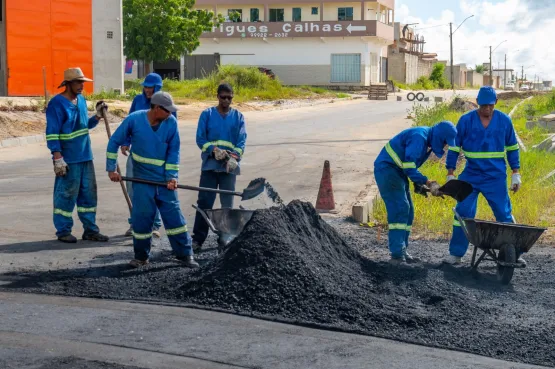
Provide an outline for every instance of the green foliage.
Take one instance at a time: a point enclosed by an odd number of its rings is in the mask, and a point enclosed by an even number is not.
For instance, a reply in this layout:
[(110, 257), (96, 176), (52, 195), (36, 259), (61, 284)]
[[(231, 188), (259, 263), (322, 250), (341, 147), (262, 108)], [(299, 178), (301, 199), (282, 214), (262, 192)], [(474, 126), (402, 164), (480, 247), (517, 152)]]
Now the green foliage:
[(195, 0), (123, 0), (124, 54), (130, 59), (142, 60), (146, 62), (161, 62), (178, 59), (184, 54), (193, 52), (198, 46), (200, 35), (205, 31), (210, 31), (215, 24), (222, 21), (221, 17), (215, 20), (212, 12), (193, 9)]
[(434, 85), (442, 89), (447, 89), (451, 88), (451, 84), (450, 83), (447, 79), (444, 74), (445, 72), (445, 65), (441, 63), (437, 63), (435, 64), (434, 64), (432, 72), (429, 78), (429, 80), (433, 82)]
[(237, 11), (233, 11), (231, 12), (230, 12), (228, 16), (229, 16), (230, 21), (235, 22), (239, 22), (237, 21), (241, 20), (241, 14)]
[(349, 98), (350, 96), (349, 94), (341, 93), (337, 93), (336, 97), (339, 98)]
[(485, 68), (483, 64), (479, 64), (475, 66), (475, 71), (478, 73), (483, 74), (485, 72)]

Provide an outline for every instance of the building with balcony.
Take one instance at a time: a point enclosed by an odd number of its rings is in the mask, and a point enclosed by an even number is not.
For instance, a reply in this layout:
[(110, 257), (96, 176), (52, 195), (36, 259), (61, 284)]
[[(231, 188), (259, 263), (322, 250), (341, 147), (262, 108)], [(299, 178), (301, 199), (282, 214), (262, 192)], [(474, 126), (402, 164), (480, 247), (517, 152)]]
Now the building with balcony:
[(358, 1), (337, 0), (316, 2), (308, 0), (284, 1), (272, 0), (197, 0), (195, 8), (210, 10), (227, 18), (226, 22), (201, 35), (200, 45), (193, 55), (218, 55), (220, 65), (232, 64), (243, 66), (254, 66), (270, 69), (287, 85), (357, 86), (367, 86), (372, 83), (385, 82), (387, 78), (387, 48), (394, 40), (393, 20), (394, 16), (394, 0)]

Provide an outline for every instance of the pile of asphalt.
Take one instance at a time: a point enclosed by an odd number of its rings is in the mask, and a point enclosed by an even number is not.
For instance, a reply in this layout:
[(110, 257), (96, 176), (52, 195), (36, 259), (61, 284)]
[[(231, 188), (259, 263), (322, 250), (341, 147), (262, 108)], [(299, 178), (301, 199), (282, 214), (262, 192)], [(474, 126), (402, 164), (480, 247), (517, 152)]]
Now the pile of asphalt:
[[(555, 312), (555, 274), (552, 257), (530, 257), (531, 268), (516, 272), (514, 286), (502, 286), (497, 282), (494, 269), (484, 267), (480, 278), (473, 277), (466, 267), (454, 267), (433, 263), (406, 267), (373, 261), (362, 256), (374, 253), (386, 254), (383, 242), (377, 242), (374, 232), (354, 227), (341, 229), (341, 233), (322, 219), (310, 204), (294, 200), (287, 206), (256, 211), (244, 230), (224, 254), (203, 261), (202, 269), (191, 271), (167, 263), (155, 264), (143, 270), (106, 273), (104, 277), (97, 269), (81, 276), (73, 272), (45, 273), (31, 276), (13, 286), (27, 291), (66, 295), (120, 299), (134, 299), (200, 305), (252, 316), (306, 325), (372, 335), (431, 346), (455, 349), (508, 360), (555, 366), (555, 322), (552, 318)], [(437, 245), (420, 243), (411, 247), (426, 260), (436, 258)]]

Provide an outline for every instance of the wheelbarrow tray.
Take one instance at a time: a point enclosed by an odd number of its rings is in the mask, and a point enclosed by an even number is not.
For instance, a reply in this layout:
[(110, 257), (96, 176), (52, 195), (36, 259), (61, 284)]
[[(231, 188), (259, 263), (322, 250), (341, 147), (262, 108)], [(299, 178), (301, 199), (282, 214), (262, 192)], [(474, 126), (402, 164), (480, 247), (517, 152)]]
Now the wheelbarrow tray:
[(519, 252), (528, 252), (533, 246), (546, 229), (542, 228), (525, 225), (510, 223), (504, 223), (467, 218), (463, 218), (461, 226), (465, 228), (465, 232), (471, 244), (481, 249), (487, 249), (500, 250), (503, 245), (509, 244), (514, 245)]

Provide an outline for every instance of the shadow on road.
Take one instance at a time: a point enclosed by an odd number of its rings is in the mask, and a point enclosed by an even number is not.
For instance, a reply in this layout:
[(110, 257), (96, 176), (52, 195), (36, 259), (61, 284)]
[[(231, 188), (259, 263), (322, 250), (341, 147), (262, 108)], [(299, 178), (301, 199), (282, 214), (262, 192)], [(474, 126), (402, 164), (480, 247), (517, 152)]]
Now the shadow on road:
[(115, 237), (112, 237), (108, 243), (104, 243), (88, 241), (78, 240), (78, 242), (74, 244), (65, 243), (55, 240), (35, 241), (0, 245), (0, 253), (29, 253), (45, 251), (53, 251), (74, 250), (105, 247), (108, 246), (112, 247), (117, 246), (129, 246), (130, 239), (122, 236)]

